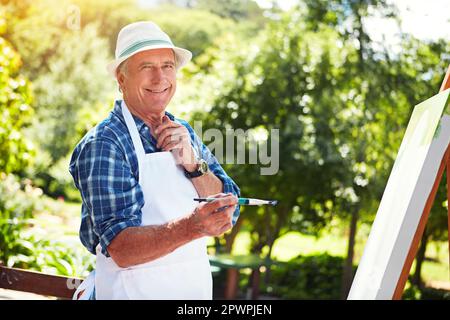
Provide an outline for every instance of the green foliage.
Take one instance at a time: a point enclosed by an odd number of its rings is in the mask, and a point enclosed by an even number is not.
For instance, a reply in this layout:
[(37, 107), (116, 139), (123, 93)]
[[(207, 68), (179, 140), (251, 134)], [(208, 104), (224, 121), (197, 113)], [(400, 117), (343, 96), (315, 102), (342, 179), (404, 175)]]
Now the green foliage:
[(29, 164), (32, 159), (33, 154), (31, 145), (24, 135), (23, 129), (29, 125), (33, 114), (33, 110), (30, 105), (32, 101), (29, 83), (24, 77), (19, 74), (21, 63), (20, 57), (8, 42), (2, 37), (0, 37), (0, 93), (0, 130), (0, 172), (21, 172), (25, 166)]
[(210, 47), (215, 39), (226, 32), (231, 32), (237, 28), (237, 24), (228, 17), (222, 17), (211, 12), (206, 8), (199, 7), (189, 9), (179, 7), (172, 5), (166, 5), (149, 8), (140, 8), (135, 1), (127, 0), (103, 0), (94, 2), (86, 0), (76, 0), (75, 2), (79, 7), (83, 17), (82, 22), (83, 27), (88, 24), (95, 23), (100, 26), (98, 31), (100, 36), (108, 40), (110, 56), (113, 56), (116, 44), (117, 35), (121, 28), (128, 24), (136, 21), (149, 20), (153, 21), (159, 25), (171, 38), (175, 45), (187, 48), (193, 52), (193, 58), (196, 59), (206, 48)]
[[(355, 211), (364, 223), (371, 223), (413, 107), (436, 92), (449, 61), (450, 44), (444, 40), (426, 43), (403, 34), (399, 52), (393, 53), (381, 44), (374, 43), (364, 28), (363, 20), (373, 14), (396, 17), (394, 8), (384, 0), (351, 1), (347, 0), (305, 0), (287, 14), (274, 9), (267, 19), (254, 1), (187, 1), (186, 9), (169, 5), (141, 9), (134, 0), (36, 0), (11, 0), (0, 4), (0, 64), (0, 108), (0, 171), (26, 174), (49, 195), (80, 199), (66, 167), (73, 147), (86, 132), (106, 115), (111, 106), (115, 82), (106, 74), (105, 65), (113, 56), (118, 31), (126, 24), (140, 20), (154, 20), (171, 36), (175, 44), (193, 50), (194, 60), (180, 74), (177, 96), (169, 108), (179, 116), (203, 121), (203, 129), (241, 128), (250, 134), (261, 133), (263, 143), (269, 143), (272, 129), (280, 129), (280, 167), (276, 176), (261, 176), (261, 165), (223, 165), (240, 186), (243, 196), (279, 199), (281, 204), (274, 208), (243, 208), (241, 217), (250, 230), (253, 252), (268, 252), (276, 239), (289, 230), (318, 235), (327, 228), (335, 214), (344, 219)], [(16, 194), (0, 194), (3, 263), (38, 269), (48, 267), (50, 272), (73, 275), (76, 266), (87, 266), (89, 262), (77, 247), (70, 247), (45, 239), (30, 229), (33, 213), (42, 200), (27, 194), (39, 191), (10, 177), (2, 180), (3, 190), (16, 190)], [(280, 276), (276, 279), (288, 289), (276, 288), (282, 296), (292, 298), (339, 298), (341, 262), (328, 256), (298, 258), (292, 262), (310, 269), (322, 268), (320, 273), (296, 273), (295, 268), (282, 271), (300, 279), (298, 288), (291, 291), (292, 280)], [(445, 188), (440, 188), (427, 229), (432, 239), (443, 239), (446, 235)], [(426, 295), (412, 288), (410, 296)], [(34, 156), (29, 139), (38, 147)], [(325, 277), (329, 269), (333, 279)]]
[(278, 296), (284, 299), (339, 299), (341, 294), (342, 270), (344, 259), (341, 257), (336, 257), (325, 254), (320, 255), (306, 256), (299, 256), (284, 264), (273, 267), (271, 278), (267, 288), (273, 295)]
[[(209, 47), (213, 44), (214, 40), (225, 33), (232, 32), (237, 29), (237, 25), (231, 20), (226, 18), (222, 18), (208, 11), (192, 9), (183, 9), (172, 7), (164, 7), (150, 11), (147, 15), (146, 18), (155, 22), (170, 36), (175, 45), (189, 49), (193, 54), (194, 60)], [(183, 21), (182, 25), (178, 21)]]
[(33, 215), (39, 204), (39, 198), (42, 194), (42, 190), (33, 188), (29, 180), (25, 180), (20, 183), (14, 176), (10, 174), (0, 173), (0, 261), (5, 264), (11, 265), (11, 257), (19, 255), (23, 255), (27, 252), (29, 246), (24, 240), (24, 231), (32, 222)]
[[(260, 8), (256, 1), (250, 0), (234, 0), (230, 1), (212, 0), (197, 0), (194, 8), (208, 11), (217, 16), (226, 19), (230, 19), (236, 22), (235, 33), (243, 35), (245, 38), (250, 39), (262, 29), (265, 27), (269, 20), (265, 15), (263, 9)], [(218, 33), (215, 38), (220, 35)], [(226, 30), (229, 32), (232, 30)]]
[(416, 286), (411, 286), (407, 288), (403, 294), (402, 299), (407, 300), (450, 300), (450, 291), (428, 287), (420, 288)]
[(77, 6), (81, 14), (81, 26), (83, 29), (86, 25), (94, 23), (99, 26), (98, 33), (100, 37), (107, 40), (109, 50), (109, 56), (113, 58), (118, 33), (123, 26), (132, 22), (144, 20), (148, 20), (148, 11), (137, 6), (137, 1), (133, 0), (99, 0), (95, 1), (85, 0), (74, 0), (73, 4)]
[(421, 290), (421, 300), (450, 300), (450, 291), (441, 289), (429, 288), (426, 287)]
[(95, 257), (85, 251), (81, 244), (68, 243), (61, 240), (51, 240), (47, 231), (39, 228), (36, 223), (35, 216), (37, 212), (47, 211), (51, 212), (51, 208), (46, 205), (46, 199), (41, 189), (33, 187), (28, 179), (20, 181), (13, 175), (1, 173), (0, 178), (0, 263), (8, 266), (35, 270), (53, 274), (77, 276), (85, 276), (92, 268)]
[(95, 264), (95, 256), (86, 252), (85, 248), (79, 245), (56, 240), (49, 240), (42, 236), (34, 235), (32, 231), (28, 231), (27, 237), (21, 241), (22, 249), (20, 253), (9, 257), (8, 262), (8, 266), (34, 270), (50, 274), (82, 277), (86, 277), (93, 268)]
[(67, 155), (85, 132), (77, 132), (77, 128), (85, 124), (85, 120), (79, 116), (82, 111), (87, 109), (98, 114), (103, 110), (94, 109), (100, 101), (110, 108), (111, 94), (113, 90), (114, 81), (107, 74), (103, 62), (107, 60), (106, 42), (98, 37), (95, 25), (90, 25), (80, 31), (62, 34), (59, 40), (59, 44), (54, 53), (48, 60), (49, 70), (41, 72), (39, 76), (34, 80), (37, 113), (30, 133), (42, 149), (50, 154), (53, 163)]
[(444, 43), (429, 45), (404, 36), (402, 45), (409, 49), (397, 55), (389, 55), (387, 48), (378, 51), (365, 31), (361, 20), (378, 7), (387, 17), (392, 13), (390, 8), (385, 8), (383, 1), (354, 2), (338, 1), (332, 2), (338, 7), (328, 7), (323, 0), (321, 12), (334, 11), (339, 16), (323, 23), (318, 19), (313, 19), (316, 14), (312, 7), (299, 7), (278, 16), (249, 43), (232, 35), (226, 35), (197, 60), (197, 69), (192, 68), (187, 103), (182, 105), (191, 111), (189, 101), (195, 101), (194, 110), (199, 110), (191, 119), (203, 121), (203, 129), (218, 128), (224, 133), (227, 128), (240, 128), (248, 132), (265, 131), (270, 142), (270, 129), (280, 129), (280, 168), (275, 176), (261, 176), (259, 165), (241, 165), (225, 166), (241, 187), (242, 195), (279, 199), (279, 205), (274, 208), (246, 208), (242, 217), (250, 221), (253, 246), (253, 251), (260, 252), (265, 245), (271, 246), (276, 238), (291, 229), (310, 234), (320, 234), (335, 214), (344, 218), (356, 211), (364, 223), (371, 223), (377, 208), (413, 106), (433, 94), (438, 86), (436, 77), (442, 77), (443, 67), (450, 61), (442, 54), (447, 48)]
[[(351, 194), (346, 185), (351, 178), (347, 176), (348, 162), (341, 150), (345, 141), (338, 139), (354, 127), (335, 121), (336, 115), (350, 115), (357, 106), (346, 104), (353, 102), (347, 98), (351, 87), (341, 85), (345, 75), (342, 70), (346, 67), (346, 63), (355, 59), (356, 51), (350, 44), (343, 43), (335, 31), (325, 26), (318, 32), (311, 32), (303, 27), (299, 13), (294, 12), (273, 23), (250, 46), (239, 42), (227, 47), (231, 41), (211, 52), (212, 60), (210, 73), (200, 87), (211, 88), (211, 95), (202, 93), (215, 98), (204, 107), (210, 113), (197, 115), (196, 119), (202, 119), (207, 127), (224, 128), (228, 127), (249, 130), (265, 130), (270, 141), (270, 129), (280, 129), (280, 169), (275, 176), (261, 176), (259, 166), (243, 165), (230, 167), (230, 173), (242, 188), (242, 194), (280, 199), (280, 204), (275, 208), (246, 209), (245, 216), (252, 220), (253, 235), (256, 251), (264, 244), (271, 244), (280, 234), (280, 230), (298, 230), (309, 233), (317, 233), (331, 218), (336, 193), (340, 191), (343, 197)], [(334, 45), (341, 42), (340, 48)]]
[(251, 0), (232, 0), (228, 1), (212, 0), (198, 0), (196, 6), (198, 8), (202, 9), (207, 10), (219, 16), (233, 19), (234, 21), (245, 20), (260, 19), (262, 16), (262, 10), (255, 1)]
[[(75, 201), (77, 197), (68, 172), (63, 167), (74, 146), (89, 129), (105, 117), (111, 107), (114, 96), (115, 82), (105, 71), (106, 62), (112, 58), (118, 30), (126, 24), (134, 21), (148, 19), (156, 21), (164, 30), (170, 34), (176, 44), (187, 47), (197, 54), (201, 52), (212, 43), (212, 39), (222, 32), (232, 29), (236, 25), (233, 21), (224, 19), (206, 11), (196, 10), (190, 11), (172, 7), (155, 10), (142, 10), (132, 1), (124, 0), (95, 2), (80, 0), (73, 3), (69, 1), (41, 0), (33, 2), (11, 3), (6, 7), (9, 14), (7, 36), (16, 45), (25, 62), (23, 73), (32, 79), (35, 98), (33, 105), (36, 111), (31, 128), (20, 131), (29, 137), (38, 148), (36, 163), (26, 171), (46, 193), (53, 196), (64, 196)], [(184, 21), (180, 27), (179, 21)], [(79, 20), (77, 25), (77, 13)]]
[[(98, 36), (98, 25), (91, 23), (82, 26), (71, 20), (73, 14), (69, 9), (74, 7), (69, 1), (59, 2), (47, 0), (10, 4), (5, 9), (10, 14), (6, 36), (16, 45), (25, 62), (21, 72), (33, 80), (33, 91), (35, 98), (32, 104), (35, 112), (29, 128), (21, 127), (20, 133), (28, 137), (36, 145), (37, 154), (35, 163), (27, 168), (26, 175), (31, 178), (50, 195), (57, 196), (63, 195), (73, 199), (77, 198), (67, 167), (62, 168), (77, 142), (111, 107), (114, 94), (115, 81), (106, 73), (105, 65), (109, 58), (107, 41)], [(21, 125), (20, 121), (27, 120), (26, 113), (22, 113), (17, 124)], [(17, 18), (20, 9), (21, 17)], [(11, 151), (11, 155), (18, 154)]]

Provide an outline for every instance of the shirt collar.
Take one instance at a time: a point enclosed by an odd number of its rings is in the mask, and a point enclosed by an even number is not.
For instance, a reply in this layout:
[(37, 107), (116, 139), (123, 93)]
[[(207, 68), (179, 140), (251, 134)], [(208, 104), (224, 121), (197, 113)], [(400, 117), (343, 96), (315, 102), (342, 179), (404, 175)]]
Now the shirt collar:
[[(122, 100), (116, 100), (114, 104), (113, 114), (114, 113), (125, 125), (125, 120), (122, 112), (121, 107)], [(141, 130), (145, 129), (146, 126), (144, 121), (138, 117), (132, 114), (132, 116), (136, 124), (136, 125), (138, 132), (141, 132)], [(175, 117), (170, 113), (166, 111), (165, 110), (165, 114), (168, 116), (171, 121), (175, 121)]]

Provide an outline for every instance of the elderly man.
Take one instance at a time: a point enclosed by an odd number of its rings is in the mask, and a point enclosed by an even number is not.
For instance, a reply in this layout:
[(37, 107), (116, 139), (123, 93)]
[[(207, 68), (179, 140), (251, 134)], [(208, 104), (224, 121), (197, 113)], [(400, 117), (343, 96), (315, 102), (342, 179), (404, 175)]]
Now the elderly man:
[[(80, 295), (92, 292), (91, 298), (104, 299), (212, 299), (212, 278), (206, 248), (206, 236), (220, 236), (232, 227), (239, 214), (237, 199), (239, 188), (225, 173), (215, 158), (187, 123), (174, 117), (165, 110), (176, 90), (176, 71), (188, 62), (193, 55), (188, 51), (174, 46), (168, 36), (153, 22), (137, 22), (124, 27), (118, 35), (115, 60), (108, 65), (108, 69), (117, 80), (124, 99), (115, 102), (115, 106), (108, 117), (89, 132), (75, 148), (70, 165), (70, 171), (82, 197), (82, 220), (80, 230), (80, 238), (83, 244), (91, 253), (96, 254), (96, 269), (79, 288)], [(197, 204), (192, 200), (198, 196), (218, 198), (212, 202)]]

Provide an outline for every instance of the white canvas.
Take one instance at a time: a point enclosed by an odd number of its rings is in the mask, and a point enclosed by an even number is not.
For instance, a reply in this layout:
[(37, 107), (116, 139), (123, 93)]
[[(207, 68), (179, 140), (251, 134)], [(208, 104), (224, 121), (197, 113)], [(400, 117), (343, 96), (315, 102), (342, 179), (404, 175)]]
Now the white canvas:
[(348, 299), (392, 299), (398, 281), (427, 200), (437, 176), (440, 165), (446, 150), (450, 143), (450, 112), (449, 103), (450, 89), (449, 89), (417, 105), (414, 109), (385, 190), (362, 257), (349, 294)]

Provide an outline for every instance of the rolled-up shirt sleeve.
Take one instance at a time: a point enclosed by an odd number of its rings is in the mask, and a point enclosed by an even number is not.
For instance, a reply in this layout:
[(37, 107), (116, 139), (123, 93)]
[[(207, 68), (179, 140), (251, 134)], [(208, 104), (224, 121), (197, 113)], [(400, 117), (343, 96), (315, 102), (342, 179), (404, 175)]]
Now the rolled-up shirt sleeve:
[[(240, 196), (240, 190), (238, 186), (226, 173), (220, 164), (217, 159), (208, 148), (201, 140), (190, 125), (186, 122), (182, 125), (185, 125), (190, 133), (192, 145), (198, 157), (200, 157), (205, 160), (208, 164), (210, 171), (223, 182), (223, 193), (231, 193), (238, 197)], [(234, 226), (239, 216), (240, 212), (240, 206), (238, 205), (233, 215), (233, 219), (232, 220)]]
[[(85, 246), (100, 243), (102, 254), (109, 256), (107, 249), (111, 242), (120, 232), (129, 227), (141, 225), (142, 217), (141, 209), (144, 203), (143, 194), (137, 179), (135, 178), (122, 150), (112, 141), (107, 139), (94, 139), (84, 145), (75, 164), (76, 168), (71, 171), (76, 185), (80, 192), (85, 208), (80, 229), (80, 239)], [(95, 248), (87, 247), (90, 252), (95, 253)]]

